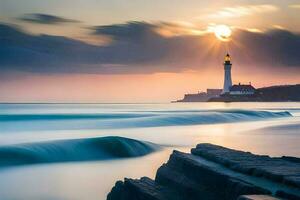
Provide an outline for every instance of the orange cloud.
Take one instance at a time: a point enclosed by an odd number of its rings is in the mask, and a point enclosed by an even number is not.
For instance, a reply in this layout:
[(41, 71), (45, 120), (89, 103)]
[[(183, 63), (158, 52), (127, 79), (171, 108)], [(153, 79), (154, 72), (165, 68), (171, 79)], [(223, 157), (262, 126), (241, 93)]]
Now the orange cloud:
[(300, 9), (300, 4), (293, 4), (288, 6), (291, 8), (298, 9)]
[(206, 17), (211, 18), (233, 18), (245, 16), (262, 13), (266, 13), (275, 12), (279, 10), (279, 8), (273, 5), (269, 4), (262, 4), (260, 5), (253, 5), (243, 6), (227, 7), (223, 8), (215, 13), (211, 14), (210, 14)]

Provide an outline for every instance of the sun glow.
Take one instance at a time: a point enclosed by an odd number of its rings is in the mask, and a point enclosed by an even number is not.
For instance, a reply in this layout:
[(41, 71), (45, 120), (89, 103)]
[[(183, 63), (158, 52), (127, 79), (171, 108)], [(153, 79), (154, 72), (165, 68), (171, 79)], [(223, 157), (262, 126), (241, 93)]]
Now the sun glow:
[(225, 42), (230, 40), (230, 37), (232, 33), (232, 30), (226, 25), (218, 25), (214, 27), (214, 33), (217, 38), (222, 41), (226, 41)]

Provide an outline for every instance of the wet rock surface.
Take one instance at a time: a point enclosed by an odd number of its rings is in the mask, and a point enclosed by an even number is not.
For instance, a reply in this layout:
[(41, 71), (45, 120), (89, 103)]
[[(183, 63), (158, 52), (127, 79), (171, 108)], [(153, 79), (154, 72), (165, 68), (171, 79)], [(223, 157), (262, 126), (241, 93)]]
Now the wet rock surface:
[(272, 197), (268, 195), (244, 195), (242, 196), (241, 196), (237, 199), (240, 200), (280, 200), (280, 199), (273, 197)]
[(210, 144), (200, 144), (191, 150), (191, 154), (177, 151), (173, 151), (167, 163), (163, 164), (157, 171), (155, 180), (145, 177), (138, 179), (126, 179), (123, 181), (118, 181), (107, 196), (107, 200), (194, 200), (198, 199), (205, 200), (234, 200), (238, 199), (243, 200), (251, 199), (256, 200), (272, 200), (276, 197), (284, 199), (300, 199), (300, 189), (299, 184), (300, 166), (297, 158), (290, 157), (287, 159), (255, 155), (248, 152), (238, 151)]
[(273, 158), (268, 156), (262, 155), (255, 155), (249, 152), (239, 151), (218, 146), (210, 144), (200, 144), (196, 147), (191, 150), (192, 154), (200, 156), (212, 161), (222, 164), (231, 169), (237, 171), (251, 175), (256, 176), (263, 177), (277, 182), (281, 182), (285, 184), (289, 184), (296, 187), (300, 188), (300, 165), (299, 158), (288, 157), (278, 158)]

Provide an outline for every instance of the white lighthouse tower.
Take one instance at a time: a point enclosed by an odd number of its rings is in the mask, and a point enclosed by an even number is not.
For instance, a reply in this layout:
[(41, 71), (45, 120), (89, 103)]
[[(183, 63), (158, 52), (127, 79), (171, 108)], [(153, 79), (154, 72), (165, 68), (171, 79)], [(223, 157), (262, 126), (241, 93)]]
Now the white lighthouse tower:
[(231, 69), (232, 65), (230, 60), (231, 60), (230, 56), (228, 53), (225, 57), (224, 62), (224, 72), (225, 70), (224, 77), (224, 84), (222, 94), (229, 93), (230, 91), (230, 89), (232, 85), (231, 73)]

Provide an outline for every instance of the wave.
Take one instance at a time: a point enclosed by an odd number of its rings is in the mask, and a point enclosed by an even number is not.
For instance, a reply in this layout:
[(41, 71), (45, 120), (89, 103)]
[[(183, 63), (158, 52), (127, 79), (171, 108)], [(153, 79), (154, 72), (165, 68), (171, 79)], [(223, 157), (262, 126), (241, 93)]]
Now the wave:
[(76, 114), (78, 113), (72, 114), (73, 113), (67, 114), (62, 114), (64, 113), (60, 114), (1, 114), (0, 117), (0, 121), (23, 121), (44, 120), (66, 120), (87, 119), (116, 119), (133, 118), (151, 116), (150, 114), (145, 114), (125, 113), (102, 113), (98, 114), (88, 113)]
[(288, 111), (280, 112), (259, 111), (239, 110), (218, 110), (218, 111), (190, 112), (184, 112), (177, 111), (180, 113), (178, 114), (171, 113), (173, 114), (166, 113), (159, 115), (148, 117), (139, 118), (134, 120), (126, 120), (120, 121), (116, 124), (114, 124), (114, 128), (135, 127), (148, 127), (173, 126), (196, 125), (206, 124), (227, 123), (239, 122), (250, 121), (263, 120), (267, 119), (284, 117), (288, 117), (292, 116)]
[(5, 146), (0, 146), (0, 166), (24, 165), (29, 164), (64, 162), (70, 162), (104, 160), (123, 158), (129, 158), (147, 155), (155, 151), (160, 149), (160, 146), (152, 143), (146, 142), (116, 136), (114, 137), (105, 137), (82, 139), (59, 140), (55, 141), (34, 143), (21, 144)]
[[(221, 123), (233, 123), (238, 122), (253, 121), (292, 116), (289, 112), (285, 111), (263, 111), (241, 110), (170, 110), (168, 111), (155, 111), (133, 112), (115, 113), (93, 114), (30, 114), (16, 114), (0, 115), (0, 120), (2, 132), (13, 131), (64, 130), (102, 129), (138, 128), (147, 127), (181, 126), (192, 125), (214, 124)], [(36, 120), (41, 120), (38, 124)]]

